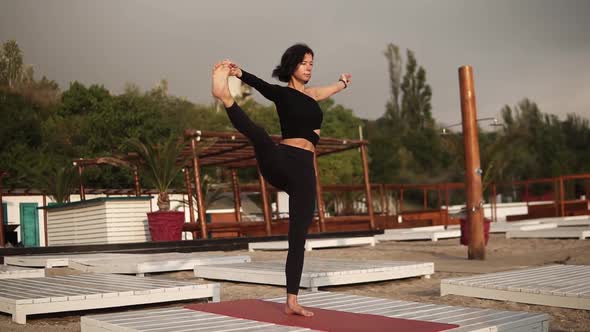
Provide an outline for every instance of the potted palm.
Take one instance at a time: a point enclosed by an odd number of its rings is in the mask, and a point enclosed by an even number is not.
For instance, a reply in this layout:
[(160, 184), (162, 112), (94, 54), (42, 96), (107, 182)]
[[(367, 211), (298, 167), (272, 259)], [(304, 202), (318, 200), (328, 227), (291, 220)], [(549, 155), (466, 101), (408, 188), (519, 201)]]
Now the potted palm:
[(49, 154), (45, 153), (39, 155), (36, 159), (21, 160), (17, 167), (22, 170), (21, 175), (23, 181), (28, 181), (32, 186), (40, 189), (51, 198), (54, 204), (61, 204), (70, 202), (70, 197), (79, 181), (78, 175), (74, 166), (66, 161), (56, 159)]
[(177, 241), (182, 239), (182, 227), (184, 223), (184, 211), (170, 211), (170, 199), (168, 191), (173, 183), (181, 172), (184, 162), (181, 156), (181, 152), (184, 145), (184, 141), (171, 137), (160, 144), (153, 144), (149, 139), (144, 142), (138, 139), (131, 139), (126, 142), (131, 151), (137, 154), (138, 160), (138, 170), (147, 185), (157, 190), (158, 194), (157, 205), (159, 209), (158, 211), (147, 213), (149, 229), (152, 241)]

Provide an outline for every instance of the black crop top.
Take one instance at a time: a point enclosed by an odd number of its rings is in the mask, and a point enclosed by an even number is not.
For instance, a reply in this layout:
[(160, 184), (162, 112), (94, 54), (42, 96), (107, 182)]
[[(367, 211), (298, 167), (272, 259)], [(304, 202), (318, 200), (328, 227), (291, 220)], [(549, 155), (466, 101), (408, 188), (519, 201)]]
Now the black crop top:
[(243, 70), (240, 80), (259, 91), (265, 97), (275, 103), (279, 118), (282, 135), (283, 138), (303, 138), (309, 141), (315, 146), (319, 140), (319, 135), (313, 131), (321, 128), (323, 117), (323, 113), (316, 100), (304, 93), (292, 88), (268, 83), (261, 79)]

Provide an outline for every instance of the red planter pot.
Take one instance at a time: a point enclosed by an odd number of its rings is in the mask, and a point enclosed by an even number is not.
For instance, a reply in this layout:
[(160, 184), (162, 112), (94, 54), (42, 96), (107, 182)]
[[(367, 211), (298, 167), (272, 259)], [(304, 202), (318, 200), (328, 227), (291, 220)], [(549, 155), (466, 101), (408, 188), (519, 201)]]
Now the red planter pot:
[[(462, 218), (460, 220), (460, 227), (461, 231), (460, 244), (462, 245), (469, 246), (470, 226), (466, 219)], [(491, 220), (487, 218), (484, 218), (484, 241), (486, 246), (487, 244), (489, 239), (489, 235), (490, 227)]]
[(180, 211), (159, 211), (155, 212), (147, 213), (149, 229), (152, 241), (180, 241), (182, 238), (182, 227), (184, 223), (184, 212)]

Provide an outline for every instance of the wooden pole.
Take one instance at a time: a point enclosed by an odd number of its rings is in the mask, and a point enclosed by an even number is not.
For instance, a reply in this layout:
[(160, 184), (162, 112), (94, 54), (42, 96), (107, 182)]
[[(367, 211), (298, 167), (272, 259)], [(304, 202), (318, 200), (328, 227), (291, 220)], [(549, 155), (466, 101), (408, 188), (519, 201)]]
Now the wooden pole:
[(191, 146), (193, 161), (193, 166), (196, 195), (197, 195), (197, 202), (198, 214), (200, 223), (202, 238), (204, 239), (208, 238), (206, 220), (206, 213), (204, 203), (202, 188), (200, 176), (200, 168), (199, 161), (197, 153), (197, 140), (194, 136), (191, 140)]
[(525, 188), (524, 192), (525, 196), (525, 201), (527, 208), (527, 212), (528, 214), (529, 200), (529, 182), (527, 181), (525, 181), (524, 186), (525, 184)]
[(78, 168), (79, 178), (80, 183), (79, 185), (80, 195), (80, 199), (81, 201), (85, 201), (85, 190), (83, 182), (83, 166), (79, 164), (77, 164)]
[(5, 240), (4, 212), (2, 190), (2, 180), (3, 178), (6, 174), (6, 172), (0, 172), (0, 247), (4, 247), (6, 243)]
[(385, 215), (386, 213), (385, 203), (384, 186), (385, 185), (381, 184), (379, 185), (380, 203), (380, 213), (381, 215)]
[(266, 232), (266, 233), (269, 237), (272, 233), (271, 226), (271, 217), (267, 193), (267, 189), (266, 182), (260, 171), (260, 167), (257, 167), (258, 172), (261, 191), (264, 217)]
[(280, 214), (279, 197), (279, 193), (278, 190), (275, 194), (276, 204), (276, 208), (275, 213), (276, 211), (276, 217), (274, 218), (278, 219), (280, 218)]
[(448, 210), (446, 214), (444, 212), (443, 214), (442, 203), (441, 192), (440, 185), (437, 185), (437, 204), (440, 217), (441, 220), (443, 220), (443, 223), (446, 229), (447, 225), (448, 227)]
[(240, 191), (237, 174), (236, 170), (232, 168), (231, 173), (233, 188), (234, 203), (235, 215), (236, 222), (240, 223), (241, 221), (241, 204)]
[[(196, 223), (194, 211), (194, 206), (192, 198), (193, 195), (189, 170), (186, 166), (183, 170), (185, 178), (185, 184), (186, 184), (188, 200), (189, 214), (190, 220), (189, 218), (190, 223), (194, 226)], [(197, 232), (193, 230), (192, 235), (193, 240), (197, 238)]]
[(560, 210), (561, 214), (560, 214), (563, 218), (565, 215), (565, 197), (564, 180), (563, 176), (560, 176), (559, 178), (560, 192)]
[(387, 191), (386, 192), (386, 198), (385, 202), (386, 204), (385, 209), (385, 213), (386, 215), (390, 215), (390, 205), (391, 193)]
[(555, 211), (555, 216), (559, 216), (560, 207), (559, 198), (560, 198), (558, 181), (555, 177), (553, 180), (553, 190), (554, 190), (553, 194)]
[(465, 175), (467, 206), (467, 221), (470, 226), (470, 237), (468, 253), (468, 259), (485, 260), (485, 250), (483, 216), (482, 184), (479, 146), (476, 109), (476, 103), (473, 76), (473, 71), (471, 66), (463, 66), (459, 68), (459, 79), (463, 133), (465, 157)]
[(492, 185), (492, 201), (491, 199), (492, 207), (492, 221), (495, 222), (497, 221), (497, 190), (496, 185), (494, 182)]
[(320, 179), (318, 162), (316, 153), (314, 153), (314, 169), (316, 180), (316, 194), (317, 198), (316, 201), (318, 212), (319, 224), (319, 228), (320, 232), (326, 232), (325, 219), (325, 211), (323, 197), (322, 188), (320, 183)]
[(404, 193), (404, 189), (402, 188), (400, 188), (400, 192), (399, 209), (399, 213), (397, 214), (401, 214), (403, 210)]
[(369, 214), (370, 222), (370, 226), (371, 230), (375, 230), (375, 224), (373, 208), (372, 201), (372, 196), (371, 192), (370, 181), (368, 171), (368, 164), (367, 149), (365, 144), (361, 144), (360, 149), (363, 168), (364, 180), (365, 190), (366, 194), (367, 208)]
[(137, 165), (134, 165), (133, 167), (134, 185), (135, 190), (135, 194), (137, 197), (141, 196), (141, 191), (138, 173), (138, 170)]
[(44, 205), (43, 212), (43, 219), (44, 235), (45, 245), (47, 248), (48, 244), (48, 240), (47, 225), (47, 219), (48, 215), (47, 210), (47, 199), (45, 194), (43, 194), (43, 207)]

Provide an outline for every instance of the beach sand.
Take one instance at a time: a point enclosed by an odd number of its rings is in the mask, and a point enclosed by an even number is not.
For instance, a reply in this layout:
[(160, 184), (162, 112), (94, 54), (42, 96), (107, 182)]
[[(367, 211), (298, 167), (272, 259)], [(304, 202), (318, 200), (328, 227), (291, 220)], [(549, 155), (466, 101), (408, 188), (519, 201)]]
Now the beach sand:
[[(394, 260), (435, 262), (435, 274), (429, 279), (417, 278), (342, 286), (321, 288), (321, 290), (392, 299), (471, 307), (546, 313), (550, 315), (550, 331), (590, 331), (590, 310), (579, 310), (473, 298), (450, 295), (440, 297), (440, 279), (458, 277), (552, 264), (590, 265), (590, 240), (510, 239), (505, 239), (503, 234), (492, 234), (486, 250), (486, 259), (482, 261), (467, 260), (467, 248), (459, 244), (459, 239), (440, 240), (436, 242), (423, 241), (403, 242), (382, 242), (373, 247), (366, 246), (335, 249), (318, 249), (306, 253), (306, 257), (319, 257), (358, 260)], [(164, 305), (149, 305), (110, 309), (28, 316), (26, 325), (19, 325), (12, 322), (10, 315), (0, 313), (0, 331), (80, 331), (80, 315), (116, 312), (124, 310), (136, 310), (169, 306), (182, 306), (193, 302), (178, 302)], [(276, 297), (284, 295), (283, 287), (227, 282), (221, 282), (221, 300), (227, 300)], [(230, 251), (223, 254), (230, 255), (249, 255), (255, 260), (285, 259), (285, 251), (265, 252)], [(194, 277), (192, 271), (156, 274), (148, 277), (157, 278), (169, 278), (200, 283), (206, 282)], [(48, 275), (76, 274), (76, 271), (66, 268), (54, 268), (47, 271)]]

